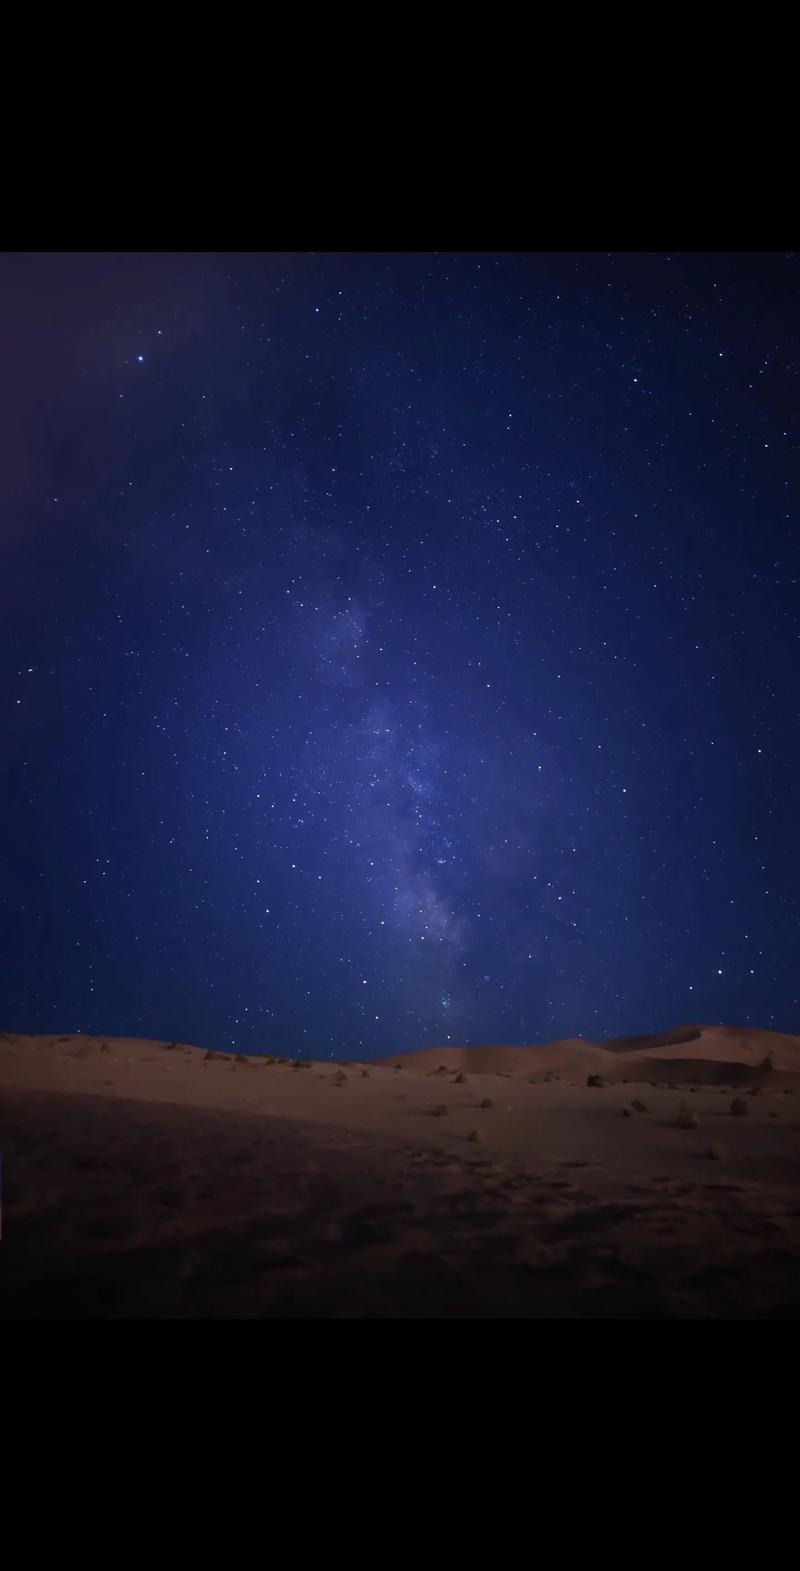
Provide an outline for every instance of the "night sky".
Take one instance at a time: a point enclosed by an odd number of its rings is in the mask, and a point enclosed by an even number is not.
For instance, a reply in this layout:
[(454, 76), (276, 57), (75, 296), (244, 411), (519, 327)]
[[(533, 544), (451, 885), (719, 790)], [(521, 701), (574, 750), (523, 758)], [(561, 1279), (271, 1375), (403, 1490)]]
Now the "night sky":
[(296, 1055), (364, 1057), (436, 1044), (529, 1043), (578, 1034), (592, 1040), (697, 1021), (798, 1030), (798, 452), (800, 445), (800, 262), (795, 254), (590, 253), (6, 254), (0, 261), (0, 474), (3, 757), (0, 1028), (12, 1031), (123, 1034)]

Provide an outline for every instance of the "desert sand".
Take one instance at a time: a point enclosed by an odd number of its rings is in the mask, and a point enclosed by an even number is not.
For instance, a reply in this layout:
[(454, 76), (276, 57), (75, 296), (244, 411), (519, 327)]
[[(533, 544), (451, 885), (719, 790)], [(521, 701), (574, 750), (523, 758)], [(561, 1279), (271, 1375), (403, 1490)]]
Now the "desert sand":
[(3, 1317), (501, 1318), (787, 1318), (800, 1313), (800, 1037), (725, 1027), (682, 1026), (653, 1036), (594, 1043), (573, 1040), (536, 1047), (431, 1048), (365, 1064), (271, 1062), (262, 1057), (209, 1052), (186, 1044), (69, 1035), (0, 1037), (0, 1142), (3, 1175), (0, 1310)]

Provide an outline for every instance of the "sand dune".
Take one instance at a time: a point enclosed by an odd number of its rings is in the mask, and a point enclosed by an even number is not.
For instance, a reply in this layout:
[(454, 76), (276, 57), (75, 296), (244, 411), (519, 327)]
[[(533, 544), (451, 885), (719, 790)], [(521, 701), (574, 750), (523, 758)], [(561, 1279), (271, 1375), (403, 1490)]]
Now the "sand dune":
[(599, 1044), (609, 1052), (628, 1053), (648, 1050), (677, 1043), (693, 1041), (699, 1037), (701, 1032), (706, 1028), (700, 1025), (684, 1025), (662, 1032), (613, 1038)]
[(423, 1072), (436, 1072), (441, 1065), (448, 1070), (513, 1076), (542, 1074), (555, 1072), (583, 1076), (590, 1073), (613, 1072), (614, 1057), (601, 1048), (578, 1039), (564, 1039), (559, 1041), (532, 1047), (496, 1046), (454, 1047), (450, 1045), (413, 1051), (373, 1061), (376, 1065), (400, 1065)]
[(760, 1067), (769, 1056), (775, 1071), (800, 1075), (800, 1037), (758, 1029), (715, 1026), (680, 1026), (671, 1031), (648, 1035), (619, 1038), (596, 1044), (577, 1039), (566, 1039), (531, 1047), (491, 1046), (429, 1048), (374, 1062), (401, 1063), (424, 1072), (437, 1069), (439, 1065), (463, 1071), (517, 1075), (557, 1074), (565, 1078), (600, 1073), (612, 1079), (652, 1078), (657, 1063), (668, 1063), (671, 1081), (699, 1079), (717, 1083), (739, 1072), (736, 1066)]
[[(780, 1317), (800, 1314), (800, 1079), (784, 1068), (757, 1084), (767, 1039), (780, 1062), (793, 1062), (794, 1037), (702, 1027), (697, 1038), (622, 1053), (574, 1040), (533, 1048), (427, 1049), (368, 1066), (322, 1062), (303, 1067), (175, 1043), (78, 1036), (0, 1036), (0, 1143), (3, 1153), (4, 1205), (0, 1274), (0, 1316), (475, 1317)], [(734, 1117), (721, 1076), (753, 1091), (739, 1095), (747, 1116)], [(676, 1123), (680, 1098), (696, 1116)], [(586, 1086), (594, 1072), (610, 1081), (604, 1088)], [(657, 1057), (673, 1048), (693, 1057)]]

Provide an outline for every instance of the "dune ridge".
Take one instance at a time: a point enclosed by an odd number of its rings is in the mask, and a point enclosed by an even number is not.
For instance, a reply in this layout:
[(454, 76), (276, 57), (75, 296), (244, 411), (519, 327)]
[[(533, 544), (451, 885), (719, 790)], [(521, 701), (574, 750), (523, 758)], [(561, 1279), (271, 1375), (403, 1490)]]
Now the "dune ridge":
[(533, 1046), (517, 1046), (433, 1047), (375, 1060), (374, 1064), (402, 1064), (422, 1072), (436, 1072), (440, 1064), (455, 1071), (530, 1076), (553, 1074), (565, 1076), (600, 1074), (611, 1080), (642, 1078), (649, 1081), (656, 1072), (676, 1083), (681, 1079), (717, 1083), (733, 1078), (748, 1079), (747, 1071), (758, 1074), (769, 1058), (772, 1071), (782, 1075), (800, 1075), (800, 1036), (760, 1029), (718, 1026), (680, 1026), (668, 1031), (595, 1043), (577, 1039), (565, 1039)]

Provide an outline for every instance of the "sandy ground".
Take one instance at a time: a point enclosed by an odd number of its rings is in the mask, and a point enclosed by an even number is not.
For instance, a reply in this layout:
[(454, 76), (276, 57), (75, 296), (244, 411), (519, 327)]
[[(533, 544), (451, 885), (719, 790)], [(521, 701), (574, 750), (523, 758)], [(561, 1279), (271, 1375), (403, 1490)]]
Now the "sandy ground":
[[(0, 1037), (0, 1142), (3, 1170), (0, 1314), (7, 1317), (523, 1317), (527, 1318), (794, 1317), (800, 1312), (800, 1084), (798, 1039), (755, 1033), (711, 1037), (699, 1028), (697, 1037), (624, 1049), (571, 1043), (540, 1049), (439, 1049), (371, 1065), (294, 1067), (160, 1043), (83, 1037)], [(611, 1084), (587, 1087), (599, 1052), (615, 1063)], [(681, 1100), (698, 1120), (691, 1128), (674, 1123)], [(781, 1068), (766, 1076), (756, 1070), (768, 1049)], [(748, 1107), (745, 1117), (729, 1113), (734, 1094)], [(668, 1077), (704, 1083), (667, 1085)]]

